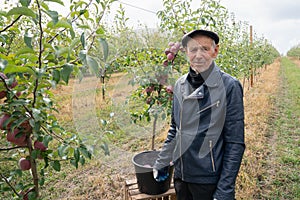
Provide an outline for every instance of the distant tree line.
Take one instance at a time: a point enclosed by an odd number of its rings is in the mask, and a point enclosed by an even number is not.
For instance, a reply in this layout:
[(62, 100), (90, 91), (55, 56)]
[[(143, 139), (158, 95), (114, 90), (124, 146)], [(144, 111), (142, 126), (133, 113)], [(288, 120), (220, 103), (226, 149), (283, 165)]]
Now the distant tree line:
[(287, 52), (287, 56), (299, 58), (297, 59), (300, 59), (300, 44), (297, 45), (293, 47)]

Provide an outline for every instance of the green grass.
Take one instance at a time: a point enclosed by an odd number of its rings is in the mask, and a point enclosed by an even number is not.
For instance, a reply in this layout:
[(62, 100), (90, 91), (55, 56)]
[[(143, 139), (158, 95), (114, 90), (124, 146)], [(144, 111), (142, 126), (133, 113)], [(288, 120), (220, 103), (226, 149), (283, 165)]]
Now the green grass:
[(273, 126), (271, 127), (271, 131), (277, 134), (276, 137), (275, 146), (273, 154), (275, 157), (272, 168), (275, 168), (275, 174), (268, 174), (275, 176), (269, 180), (271, 180), (270, 189), (265, 198), (268, 199), (300, 199), (300, 179), (299, 175), (300, 163), (300, 140), (299, 142), (300, 133), (300, 66), (298, 66), (286, 57), (283, 57), (281, 63), (282, 86), (276, 100), (277, 108), (275, 112), (277, 117), (275, 118)]

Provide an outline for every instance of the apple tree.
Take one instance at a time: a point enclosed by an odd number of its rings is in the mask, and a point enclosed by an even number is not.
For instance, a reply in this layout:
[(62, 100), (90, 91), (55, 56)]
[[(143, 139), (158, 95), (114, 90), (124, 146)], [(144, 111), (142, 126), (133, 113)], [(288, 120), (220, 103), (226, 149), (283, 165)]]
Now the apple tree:
[[(84, 164), (86, 159), (91, 159), (92, 155), (90, 151), (81, 140), (77, 134), (66, 130), (62, 127), (56, 117), (59, 113), (52, 89), (59, 84), (67, 85), (71, 77), (83, 78), (84, 73), (91, 73), (99, 75), (101, 65), (93, 55), (94, 45), (97, 41), (105, 41), (105, 30), (101, 23), (103, 17), (115, 0), (71, 0), (65, 6), (66, 1), (58, 0), (20, 0), (18, 1), (5, 1), (0, 12), (0, 102), (1, 106), (0, 121), (1, 134), (0, 139), (0, 174), (1, 178), (0, 187), (1, 194), (15, 198), (30, 199), (40, 198), (40, 189), (47, 177), (47, 171), (50, 167), (57, 171), (61, 170), (65, 161), (78, 168), (79, 164)], [(54, 10), (54, 5), (61, 6), (59, 11)], [(66, 14), (60, 13), (68, 7), (70, 7)]]

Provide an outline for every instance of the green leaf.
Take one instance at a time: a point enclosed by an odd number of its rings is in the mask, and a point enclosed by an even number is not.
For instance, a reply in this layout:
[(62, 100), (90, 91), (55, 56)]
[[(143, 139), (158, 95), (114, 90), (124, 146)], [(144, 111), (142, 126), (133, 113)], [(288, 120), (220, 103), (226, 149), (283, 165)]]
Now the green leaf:
[(41, 113), (41, 110), (34, 108), (32, 108), (32, 112), (33, 116), (36, 121), (41, 121), (42, 119), (41, 115), (40, 117)]
[(109, 156), (110, 154), (109, 148), (106, 142), (102, 142), (104, 143), (100, 146), (104, 151), (104, 154)]
[(0, 47), (0, 52), (2, 53), (6, 51), (6, 49), (1, 46)]
[(57, 57), (59, 57), (69, 53), (70, 49), (69, 47), (57, 47), (58, 49), (55, 53)]
[(60, 72), (61, 71), (55, 70), (54, 69), (52, 73), (53, 79), (56, 83), (59, 83), (60, 79), (60, 75), (61, 77)]
[(82, 156), (81, 155), (79, 162), (82, 164), (80, 165), (84, 165), (85, 163), (85, 158)]
[(77, 160), (71, 159), (70, 162), (71, 164), (77, 168), (78, 168), (78, 162), (75, 161)]
[(90, 70), (93, 74), (98, 75), (99, 71), (99, 65), (97, 61), (92, 57), (91, 56), (87, 56), (87, 59), (86, 57), (87, 64)]
[(10, 106), (22, 106), (27, 104), (31, 101), (30, 100), (22, 99), (18, 99), (14, 100), (11, 104), (10, 102)]
[(91, 155), (92, 156), (90, 152), (85, 148), (84, 147), (80, 147), (79, 149), (82, 154), (86, 157), (90, 159), (91, 159)]
[(17, 169), (10, 172), (11, 177), (12, 176), (15, 175), (22, 176), (22, 172), (21, 169)]
[(45, 178), (44, 177), (40, 177), (39, 180), (39, 185), (42, 186), (43, 186), (45, 182)]
[(59, 171), (60, 171), (61, 167), (60, 162), (56, 160), (54, 162), (53, 160), (50, 164), (53, 168), (54, 170)]
[(35, 149), (31, 152), (31, 156), (33, 159), (37, 159), (38, 154), (39, 152), (37, 151), (40, 151)]
[(75, 37), (75, 33), (73, 29), (68, 30), (70, 31), (71, 38), (74, 39)]
[(84, 31), (81, 35), (80, 40), (83, 47), (85, 50), (85, 44), (86, 46), (85, 41), (85, 36)]
[(35, 75), (35, 73), (33, 69), (29, 67), (16, 66), (12, 65), (8, 65), (5, 69), (4, 71), (5, 75), (7, 73), (28, 73), (32, 75)]
[(54, 25), (56, 25), (58, 22), (59, 21), (58, 16), (58, 12), (56, 11), (50, 11), (49, 9), (48, 13), (51, 18)]
[(101, 35), (105, 33), (104, 29), (101, 27), (97, 29), (96, 32), (97, 34)]
[(59, 0), (43, 0), (46, 1), (58, 3), (64, 6), (64, 5), (63, 1)]
[(47, 27), (54, 28), (61, 28), (72, 29), (72, 26), (67, 20), (63, 19), (62, 20), (58, 20), (57, 23), (54, 23), (54, 21), (49, 22), (47, 25)]
[(77, 163), (78, 161), (79, 163), (80, 154), (79, 150), (77, 147), (74, 151), (74, 157)]
[(73, 71), (73, 65), (71, 64), (67, 64), (63, 65), (63, 68), (60, 73), (61, 73), (61, 77), (63, 81), (64, 81), (68, 84), (69, 79), (72, 71)]
[(59, 146), (58, 149), (58, 155), (61, 157), (63, 157), (67, 155), (67, 151), (66, 151), (68, 147), (67, 145), (61, 145), (63, 146)]
[(15, 7), (8, 11), (7, 16), (16, 15), (23, 15), (35, 18), (36, 16), (36, 14), (30, 9), (26, 7), (22, 6), (23, 7)]
[(24, 36), (24, 41), (27, 47), (30, 47), (28, 48), (33, 49), (32, 44), (32, 37), (31, 37), (26, 34)]
[(32, 0), (21, 0), (18, 2), (20, 2), (22, 6), (27, 7), (30, 5), (30, 1)]
[(79, 53), (79, 57), (84, 64), (86, 61), (87, 55), (87, 51), (85, 50), (81, 50)]
[(48, 147), (48, 143), (53, 140), (53, 137), (51, 135), (47, 135), (43, 138), (43, 142), (46, 147)]
[(72, 25), (66, 20), (59, 20), (55, 25), (55, 27), (59, 28), (63, 28), (72, 29)]
[(104, 62), (106, 62), (108, 55), (109, 51), (108, 44), (106, 40), (102, 38), (100, 38), (99, 41), (102, 46), (103, 54), (103, 58)]
[(16, 52), (16, 56), (20, 56), (19, 55), (30, 53), (28, 54), (34, 54), (35, 53), (33, 49), (28, 47), (25, 47), (21, 49)]

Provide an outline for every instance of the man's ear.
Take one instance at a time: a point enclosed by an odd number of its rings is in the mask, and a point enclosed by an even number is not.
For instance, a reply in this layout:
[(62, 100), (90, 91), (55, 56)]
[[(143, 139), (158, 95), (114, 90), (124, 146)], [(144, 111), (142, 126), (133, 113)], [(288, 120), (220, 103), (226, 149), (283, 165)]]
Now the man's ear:
[(214, 49), (214, 52), (213, 57), (216, 58), (219, 52), (219, 44), (217, 44)]

